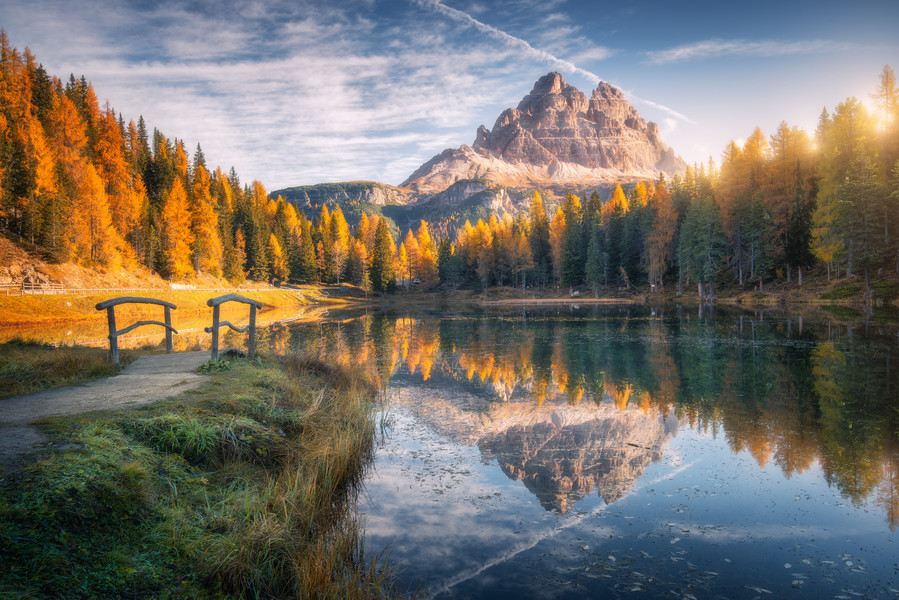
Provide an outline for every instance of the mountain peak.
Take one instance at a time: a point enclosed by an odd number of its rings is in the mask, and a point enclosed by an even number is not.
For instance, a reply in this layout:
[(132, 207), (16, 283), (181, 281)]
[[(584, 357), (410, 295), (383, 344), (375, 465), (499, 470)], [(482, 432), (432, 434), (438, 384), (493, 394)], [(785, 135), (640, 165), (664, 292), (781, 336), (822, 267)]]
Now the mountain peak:
[(424, 193), (439, 192), (460, 179), (484, 178), (509, 187), (531, 187), (535, 185), (612, 183), (657, 177), (660, 171), (670, 176), (685, 172), (686, 164), (661, 142), (656, 124), (644, 120), (618, 89), (605, 82), (600, 82), (589, 99), (556, 72), (551, 72), (537, 79), (532, 89), (515, 108), (508, 108), (500, 114), (491, 130), (479, 126), (473, 146), (445, 151), (418, 169), (403, 185)]
[(573, 93), (582, 95), (577, 89), (567, 83), (559, 72), (552, 72), (543, 76), (536, 81), (532, 90), (529, 95), (524, 98), (519, 106), (527, 104), (529, 98), (538, 98), (553, 95), (558, 95), (569, 96)]

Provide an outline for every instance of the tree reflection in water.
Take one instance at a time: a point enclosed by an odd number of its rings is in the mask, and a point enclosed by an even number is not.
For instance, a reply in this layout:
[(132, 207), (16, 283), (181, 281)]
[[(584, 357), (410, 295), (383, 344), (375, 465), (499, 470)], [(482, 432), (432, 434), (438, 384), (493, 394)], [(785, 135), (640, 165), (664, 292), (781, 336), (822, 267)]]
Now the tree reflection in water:
[(678, 424), (725, 437), (733, 453), (749, 452), (761, 468), (773, 462), (788, 479), (819, 463), (827, 482), (855, 504), (872, 500), (880, 507), (891, 530), (899, 523), (899, 409), (894, 398), (898, 386), (896, 323), (839, 320), (822, 313), (811, 318), (759, 312), (711, 313), (644, 307), (593, 307), (510, 311), (495, 310), (444, 315), (373, 312), (347, 315), (313, 323), (271, 326), (261, 333), (260, 344), (275, 350), (296, 348), (364, 370), (385, 391), (393, 377), (409, 377), (436, 388), (449, 379), (469, 391), (474, 401), (420, 408), (438, 428), (478, 446), (486, 460), (496, 459), (508, 477), (523, 481), (546, 509), (563, 512), (595, 489), (608, 503), (618, 498), (661, 453)]

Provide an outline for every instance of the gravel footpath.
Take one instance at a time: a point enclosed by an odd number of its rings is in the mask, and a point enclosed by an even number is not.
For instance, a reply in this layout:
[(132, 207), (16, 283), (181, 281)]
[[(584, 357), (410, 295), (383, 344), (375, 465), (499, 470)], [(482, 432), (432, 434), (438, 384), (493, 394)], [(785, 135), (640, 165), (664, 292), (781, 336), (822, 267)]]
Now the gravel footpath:
[(129, 408), (180, 394), (202, 384), (207, 379), (194, 371), (210, 359), (209, 351), (199, 351), (147, 356), (136, 360), (115, 376), (74, 386), (54, 389), (0, 400), (0, 474), (6, 469), (15, 467), (26, 455), (36, 450), (36, 446), (47, 443), (49, 439), (30, 424), (48, 416), (73, 415), (98, 410)]

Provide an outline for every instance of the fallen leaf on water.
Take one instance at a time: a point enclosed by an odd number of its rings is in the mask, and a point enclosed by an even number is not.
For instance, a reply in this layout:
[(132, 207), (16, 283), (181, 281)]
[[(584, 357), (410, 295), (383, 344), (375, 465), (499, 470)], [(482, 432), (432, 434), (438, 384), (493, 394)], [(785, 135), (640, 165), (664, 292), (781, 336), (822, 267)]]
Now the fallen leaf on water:
[(773, 593), (771, 591), (764, 588), (762, 588), (754, 586), (746, 585), (745, 587), (754, 591), (758, 593), (764, 593), (769, 594)]

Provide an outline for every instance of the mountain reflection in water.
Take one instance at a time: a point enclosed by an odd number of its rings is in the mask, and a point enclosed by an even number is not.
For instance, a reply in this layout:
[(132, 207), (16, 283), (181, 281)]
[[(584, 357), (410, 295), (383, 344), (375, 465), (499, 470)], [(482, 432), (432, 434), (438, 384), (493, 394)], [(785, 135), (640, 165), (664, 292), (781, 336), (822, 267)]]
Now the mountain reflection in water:
[(409, 406), (418, 419), (440, 434), (459, 443), (478, 447), (485, 463), (496, 461), (506, 476), (515, 481), (521, 481), (545, 509), (564, 514), (576, 503), (594, 490), (609, 504), (624, 495), (649, 464), (660, 459), (669, 438), (676, 435), (678, 423), (672, 411), (667, 418), (655, 411), (647, 411), (634, 406), (621, 409), (614, 405), (587, 403), (573, 406), (565, 402), (554, 401), (538, 406), (527, 397), (496, 403), (482, 397), (462, 398), (462, 394), (423, 395), (416, 389), (400, 388), (392, 400)]

